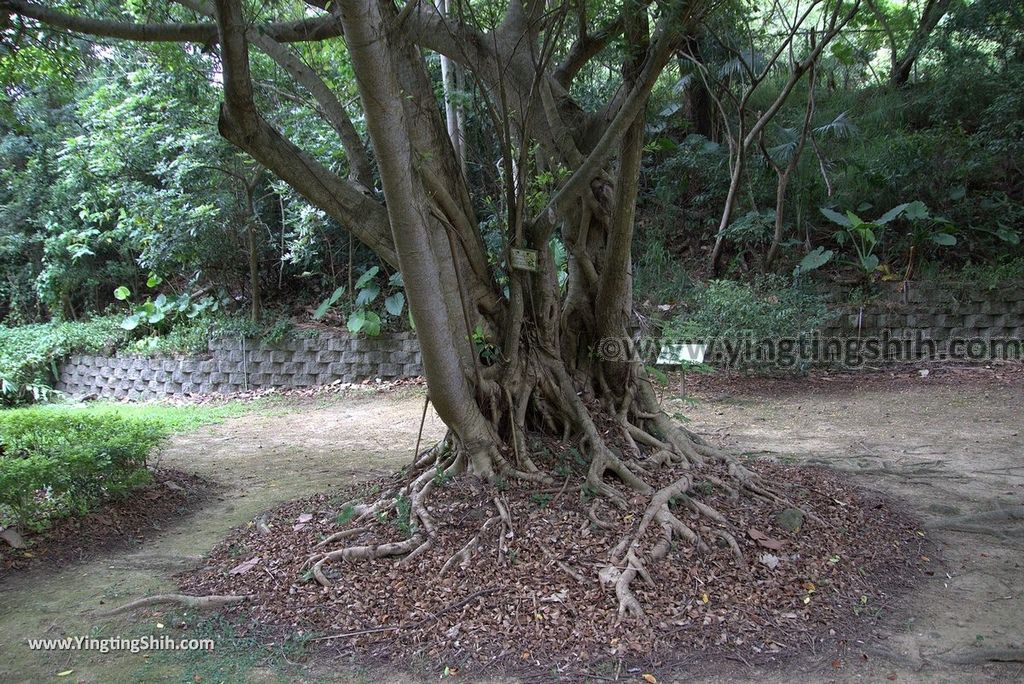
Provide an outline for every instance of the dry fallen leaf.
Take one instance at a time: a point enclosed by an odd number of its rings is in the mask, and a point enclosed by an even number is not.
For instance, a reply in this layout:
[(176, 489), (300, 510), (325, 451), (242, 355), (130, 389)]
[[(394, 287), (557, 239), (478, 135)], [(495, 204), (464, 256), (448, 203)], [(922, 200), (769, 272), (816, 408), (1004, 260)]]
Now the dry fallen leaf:
[(748, 535), (762, 547), (773, 550), (779, 550), (783, 548), (783, 542), (772, 538), (756, 528), (752, 527), (748, 529)]
[(642, 676), (643, 679), (650, 684), (657, 684), (657, 680), (658, 681), (654, 675), (649, 673), (644, 673)]
[(238, 565), (229, 570), (229, 575), (241, 575), (246, 573), (258, 564), (260, 560), (260, 557), (255, 557)]

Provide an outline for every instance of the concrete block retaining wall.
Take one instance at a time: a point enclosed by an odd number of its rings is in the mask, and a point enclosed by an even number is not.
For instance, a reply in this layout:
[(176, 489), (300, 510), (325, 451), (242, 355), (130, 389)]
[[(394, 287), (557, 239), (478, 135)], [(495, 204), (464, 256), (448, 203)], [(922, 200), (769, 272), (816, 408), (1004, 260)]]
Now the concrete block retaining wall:
[[(123, 399), (152, 399), (171, 395), (229, 393), (268, 387), (294, 388), (379, 378), (394, 379), (423, 375), (418, 342), (411, 332), (364, 339), (338, 333), (288, 340), (275, 347), (262, 347), (258, 341), (224, 337), (210, 342), (207, 354), (178, 357), (149, 357), (125, 354), (113, 356), (72, 355), (63, 363), (57, 388), (73, 396), (96, 396)], [(913, 283), (885, 285), (881, 293), (866, 304), (850, 304), (850, 292), (832, 291), (826, 296), (838, 316), (820, 330), (820, 339), (878, 339), (930, 340), (936, 343), (929, 353), (945, 354), (952, 339), (1016, 341), (1018, 351), (1024, 336), (1024, 284), (993, 290), (970, 290), (962, 284), (950, 286)]]
[(705, 362), (715, 366), (776, 368), (784, 370), (819, 365), (860, 368), (901, 361), (983, 361), (1024, 359), (1024, 285), (1020, 284), (993, 289), (977, 288), (965, 283), (879, 283), (862, 303), (849, 289), (834, 288), (822, 293), (834, 316), (818, 330), (794, 340), (711, 339), (705, 357)]
[(993, 340), (1024, 340), (1024, 285), (1012, 286), (992, 290), (966, 289), (964, 285), (951, 285), (911, 283), (904, 288), (901, 284), (888, 284), (879, 297), (862, 305), (849, 303), (849, 293), (830, 292), (833, 307), (840, 315), (821, 330), (822, 337), (880, 337), (887, 335), (892, 338), (919, 339), (947, 342), (954, 339)]
[(412, 333), (399, 333), (373, 338), (361, 338), (338, 334), (290, 339), (275, 347), (262, 347), (258, 341), (239, 338), (221, 338), (210, 341), (208, 353), (187, 356), (153, 357), (125, 354), (113, 356), (72, 355), (62, 364), (57, 389), (77, 397), (93, 395), (121, 399), (152, 399), (172, 395), (226, 393), (273, 387), (293, 388), (379, 378), (387, 380), (422, 375), (422, 368), (418, 342)]

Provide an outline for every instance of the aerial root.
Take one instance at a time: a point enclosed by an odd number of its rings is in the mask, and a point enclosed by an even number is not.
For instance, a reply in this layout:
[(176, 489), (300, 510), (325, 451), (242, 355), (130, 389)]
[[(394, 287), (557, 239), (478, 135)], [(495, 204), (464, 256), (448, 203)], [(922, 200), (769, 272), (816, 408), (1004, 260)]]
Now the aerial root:
[(746, 568), (746, 563), (735, 537), (727, 531), (718, 529), (714, 532), (716, 536), (723, 540), (728, 545), (732, 552), (735, 560), (738, 566), (744, 569)]
[(493, 502), (499, 514), (502, 524), (498, 539), (497, 556), (499, 565), (503, 565), (505, 557), (509, 539), (514, 537), (514, 530), (510, 513), (507, 506), (500, 497), (494, 496)]
[[(724, 515), (714, 508), (687, 495), (694, 483), (688, 474), (654, 493), (635, 531), (621, 539), (609, 554), (610, 566), (620, 569), (615, 581), (615, 591), (619, 604), (619, 618), (631, 617), (644, 618), (644, 612), (631, 588), (632, 583), (638, 576), (653, 587), (654, 582), (647, 569), (647, 562), (657, 562), (666, 557), (672, 546), (673, 539), (678, 536), (691, 544), (701, 553), (708, 553), (710, 549), (702, 536), (672, 513), (671, 504), (674, 500), (681, 500), (690, 511), (712, 523), (715, 527), (704, 526), (700, 528), (706, 535), (718, 538), (730, 549), (738, 567), (743, 568), (747, 567), (735, 535), (727, 529), (730, 525)], [(645, 559), (639, 551), (640, 542), (652, 523), (657, 523), (663, 531)]]
[[(424, 470), (404, 486), (385, 493), (373, 503), (356, 505), (352, 508), (356, 512), (355, 523), (393, 511), (400, 512), (399, 501), (408, 502), (408, 518), (402, 522), (415, 532), (409, 538), (399, 542), (358, 545), (330, 551), (322, 551), (309, 556), (304, 565), (321, 586), (330, 586), (331, 582), (324, 573), (324, 566), (332, 562), (342, 560), (368, 560), (390, 556), (404, 556), (401, 562), (405, 566), (431, 548), (435, 532), (435, 525), (426, 508), (425, 499), (436, 485), (436, 479), (439, 475), (446, 476), (459, 471), (464, 463), (463, 456), (454, 453), (455, 449), (434, 447), (426, 452), (432, 457), (417, 460)], [(332, 543), (357, 537), (372, 530), (369, 526), (363, 525), (334, 533), (315, 545), (313, 549), (320, 549)]]
[(738, 499), (740, 495), (738, 490), (717, 477), (706, 474), (702, 476), (703, 480), (724, 491), (730, 499)]
[[(640, 406), (642, 401), (623, 402), (613, 414), (622, 430), (612, 430), (617, 441), (609, 444), (608, 430), (591, 420), (581, 397), (572, 392), (564, 398), (580, 447), (592, 457), (585, 479), (587, 493), (598, 497), (586, 509), (587, 525), (609, 532), (620, 526), (599, 516), (603, 504), (622, 515), (630, 511), (632, 496), (641, 495), (649, 500), (637, 525), (618, 540), (598, 574), (601, 581), (615, 590), (619, 619), (646, 618), (633, 586), (636, 578), (654, 587), (651, 569), (668, 556), (676, 542), (686, 542), (700, 554), (710, 553), (713, 543), (729, 549), (737, 567), (747, 569), (737, 531), (722, 512), (691, 494), (695, 486), (710, 486), (733, 500), (743, 495), (796, 508), (741, 463), (694, 434), (671, 423), (665, 414)], [(425, 502), (445, 478), (467, 470), (489, 479), (497, 475), (549, 485), (555, 482), (527, 455), (524, 435), (514, 434), (514, 452), (502, 452), (494, 441), (471, 448), (450, 441), (446, 449), (427, 451), (403, 485), (386, 490), (376, 501), (357, 505), (353, 528), (333, 534), (317, 544), (305, 564), (320, 585), (331, 586), (323, 568), (336, 561), (402, 556), (399, 566), (407, 567), (437, 545), (436, 527)], [(488, 534), (497, 534), (496, 553), (499, 567), (506, 562), (509, 541), (515, 534), (510, 505), (499, 495), (492, 499), (495, 509), (466, 543), (445, 561), (437, 576), (443, 577), (459, 567), (466, 568), (481, 550)], [(393, 543), (367, 544), (362, 536), (372, 530), (374, 517), (390, 524), (395, 513), (406, 516), (409, 538)], [(553, 548), (540, 549), (551, 565), (583, 584), (592, 581), (565, 562)], [(649, 484), (661, 466), (684, 472), (674, 482), (657, 490)], [(324, 547), (346, 540), (357, 545), (333, 551)], [(570, 483), (569, 476), (562, 485), (548, 490), (562, 496)], [(726, 469), (727, 475), (708, 473), (710, 463)], [(816, 516), (804, 510), (809, 519), (821, 522)], [(512, 430), (521, 430), (522, 422), (517, 420)]]
[(646, 616), (630, 585), (637, 575), (642, 573), (649, 579), (641, 561), (637, 557), (632, 549), (627, 552), (625, 569), (621, 573), (616, 581), (615, 590), (619, 604), (618, 615), (620, 620), (624, 617), (634, 617), (642, 619)]
[(699, 515), (706, 517), (723, 526), (728, 526), (728, 522), (724, 516), (714, 508), (708, 505), (696, 500), (691, 497), (684, 495), (682, 498), (686, 506)]

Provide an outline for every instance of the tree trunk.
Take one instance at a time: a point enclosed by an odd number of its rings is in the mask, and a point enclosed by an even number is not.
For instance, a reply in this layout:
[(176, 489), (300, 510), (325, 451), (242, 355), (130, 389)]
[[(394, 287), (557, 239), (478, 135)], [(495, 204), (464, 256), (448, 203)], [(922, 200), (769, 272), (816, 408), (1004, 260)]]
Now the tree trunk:
[(777, 186), (775, 216), (773, 238), (765, 259), (765, 271), (769, 270), (773, 264), (778, 254), (783, 236), (785, 200), (789, 181), (791, 176), (798, 166), (807, 138), (810, 133), (812, 120), (815, 110), (816, 64), (812, 63), (808, 71), (808, 95), (805, 113), (799, 133), (797, 143), (791, 158), (787, 162), (783, 167), (771, 161), (770, 155), (765, 151), (766, 158), (771, 162), (777, 173)]
[[(446, 126), (450, 140), (461, 170), (465, 173), (465, 154), (464, 147), (465, 139), (462, 108), (461, 104), (456, 101), (456, 93), (460, 85), (461, 68), (447, 56), (442, 54), (440, 60), (443, 92), (446, 116)], [(438, 8), (443, 17), (449, 12), (446, 0), (440, 0)]]
[[(686, 89), (687, 107), (687, 113), (694, 132), (717, 142), (717, 138), (714, 128), (715, 113), (714, 103), (703, 78), (692, 78)], [(702, 59), (699, 40), (695, 34), (689, 34), (685, 42), (685, 52), (696, 62), (701, 63)], [(678, 59), (680, 71), (685, 72), (691, 68), (690, 60), (681, 56)]]
[[(420, 455), (406, 488), (359, 507), (359, 517), (394, 509), (404, 496), (409, 527), (417, 531), (404, 541), (348, 547), (315, 555), (309, 562), (316, 581), (329, 584), (324, 565), (338, 559), (403, 555), (406, 564), (431, 548), (437, 531), (426, 504), (437, 473), (465, 473), (493, 481), (512, 478), (549, 483), (552, 475), (534, 462), (528, 436), (540, 435), (577, 444), (586, 462), (585, 486), (595, 495), (619, 507), (637, 495), (651, 498), (645, 525), (656, 520), (666, 535), (649, 553), (655, 560), (665, 555), (674, 536), (699, 545), (706, 543), (668, 510), (669, 499), (688, 490), (694, 481), (688, 476), (656, 491), (650, 470), (665, 465), (698, 469), (710, 461), (727, 464), (733, 487), (772, 496), (747, 469), (674, 423), (663, 412), (628, 333), (632, 302), (631, 248), (644, 128), (644, 109), (652, 88), (678, 44), (680, 16), (666, 16), (652, 33), (645, 8), (627, 5), (621, 20), (628, 53), (623, 72), (623, 92), (597, 129), (567, 122), (580, 114), (557, 81), (544, 73), (546, 49), (533, 32), (545, 3), (511, 4), (501, 32), (473, 66), (475, 76), (491, 89), (495, 120), (507, 127), (503, 137), (507, 198), (506, 263), (513, 248), (536, 251), (536, 271), (507, 268), (507, 297), (489, 270), (468, 187), (445, 119), (439, 111), (420, 51), (400, 28), (402, 16), (389, 0), (341, 0), (335, 7), (344, 32), (386, 201), (388, 237), (374, 233), (372, 224), (362, 223), (364, 234), (391, 249), (403, 275), (410, 311), (416, 326), (431, 403), (450, 431), (444, 441)], [(217, 0), (226, 88), (220, 128), (301, 184), (307, 182), (282, 158), (289, 143), (279, 137), (258, 117), (247, 81), (248, 58), (245, 26), (237, 0)], [(635, 539), (610, 553), (609, 566), (623, 569), (616, 588), (621, 614), (644, 614), (629, 586), (642, 573), (640, 531)], [(528, 167), (536, 149), (549, 169), (563, 165), (573, 170), (542, 211), (527, 215)], [(550, 245), (556, 230), (569, 254), (568, 280), (563, 296)], [(301, 192), (322, 202), (330, 199), (303, 184)], [(538, 92), (540, 98), (511, 97), (514, 92)], [(726, 530), (716, 535), (736, 543)], [(725, 520), (708, 508), (704, 514)]]
[[(527, 435), (573, 443), (584, 461), (584, 491), (620, 509), (639, 496), (649, 501), (644, 516), (602, 561), (614, 572), (620, 614), (644, 614), (630, 586), (635, 576), (647, 576), (643, 563), (663, 559), (677, 538), (706, 551), (705, 536), (725, 541), (743, 564), (734, 536), (740, 529), (715, 510), (685, 495), (699, 482), (737, 496), (744, 491), (775, 501), (785, 502), (736, 461), (670, 420), (664, 413), (629, 334), (632, 299), (631, 248), (646, 107), (652, 89), (704, 2), (660, 3), (653, 31), (647, 2), (625, 3), (619, 16), (591, 34), (581, 2), (578, 39), (555, 67), (566, 6), (548, 6), (544, 0), (510, 0), (501, 23), (485, 32), (439, 12), (429, 3), (405, 3), (400, 11), (391, 0), (342, 0), (325, 4), (325, 14), (298, 21), (254, 25), (243, 16), (240, 0), (216, 0), (215, 23), (141, 25), (120, 21), (95, 21), (22, 2), (18, 11), (33, 19), (84, 32), (138, 40), (189, 40), (219, 43), (224, 97), (218, 121), (219, 132), (373, 249), (382, 260), (401, 269), (420, 345), (430, 401), (450, 431), (444, 441), (418, 456), (405, 485), (357, 508), (358, 521), (378, 514), (403, 516), (412, 534), (402, 542), (370, 543), (314, 553), (307, 563), (318, 583), (330, 584), (323, 567), (335, 560), (402, 555), (406, 565), (431, 548), (439, 531), (425, 503), (439, 475), (465, 473), (492, 481), (511, 478), (550, 483), (552, 475), (534, 462)], [(352, 161), (362, 163), (359, 142), (326, 82), (309, 74), (280, 44), (337, 37), (343, 31), (386, 202), (307, 154), (265, 119), (257, 108), (249, 62), (250, 40), (270, 55), (310, 92), (336, 129)], [(438, 106), (422, 49), (437, 51), (468, 71), (487, 100), (502, 156), (505, 198), (500, 255), (486, 252), (455, 140)], [(622, 88), (601, 107), (590, 113), (572, 99), (570, 85), (582, 66), (621, 34), (625, 51)], [(534, 201), (531, 162), (564, 173), (539, 209)], [(744, 150), (778, 109), (806, 66), (796, 65), (782, 95), (738, 142)], [(569, 255), (565, 290), (561, 288), (550, 244), (558, 237)], [(686, 501), (695, 518), (709, 523), (693, 530), (668, 507), (676, 497)], [(685, 474), (656, 490), (654, 470), (668, 465)], [(536, 268), (517, 269), (513, 249), (536, 254)], [(658, 541), (649, 545), (644, 535), (653, 522), (662, 529)], [(198, 0), (179, 0), (202, 14), (209, 10)], [(325, 540), (321, 546), (349, 538), (351, 528)], [(465, 548), (448, 561), (469, 557)], [(705, 467), (718, 464), (718, 478)]]

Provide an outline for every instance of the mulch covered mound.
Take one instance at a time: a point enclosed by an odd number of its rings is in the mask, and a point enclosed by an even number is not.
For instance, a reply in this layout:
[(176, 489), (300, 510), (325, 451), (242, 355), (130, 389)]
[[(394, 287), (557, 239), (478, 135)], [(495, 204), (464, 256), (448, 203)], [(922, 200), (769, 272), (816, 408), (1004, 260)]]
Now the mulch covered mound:
[[(665, 560), (649, 565), (653, 587), (638, 578), (632, 585), (648, 620), (619, 620), (614, 589), (601, 583), (598, 574), (610, 549), (640, 521), (648, 500), (638, 496), (624, 513), (599, 508), (601, 519), (614, 524), (614, 530), (599, 529), (589, 522), (580, 480), (572, 478), (561, 493), (512, 483), (501, 490), (471, 478), (460, 478), (437, 488), (428, 506), (439, 527), (437, 545), (409, 568), (399, 568), (397, 559), (339, 562), (323, 566), (334, 585), (325, 588), (311, 578), (304, 563), (318, 541), (343, 528), (335, 521), (353, 490), (334, 495), (320, 494), (277, 507), (215, 548), (202, 570), (178, 578), (184, 589), (193, 594), (252, 594), (255, 598), (229, 611), (241, 632), (313, 637), (309, 643), (395, 664), (427, 661), (441, 672), (447, 666), (471, 674), (502, 669), (579, 675), (615, 661), (643, 672), (686, 656), (702, 658), (718, 653), (749, 662), (764, 662), (815, 643), (851, 638), (858, 630), (858, 615), (874, 613), (922, 571), (924, 539), (912, 519), (877, 493), (856, 487), (832, 471), (755, 462), (752, 468), (823, 520), (824, 525), (807, 518), (796, 533), (783, 529), (778, 518), (783, 508), (752, 497), (730, 499), (723, 490), (699, 487), (691, 495), (721, 511), (733, 525), (747, 567), (738, 567), (729, 549), (716, 546), (704, 554), (679, 539)], [(489, 530), (472, 562), (439, 578), (440, 567), (495, 515), (494, 496), (501, 496), (510, 510), (515, 529), (504, 537), (508, 547), (499, 564), (498, 525)], [(403, 531), (390, 519), (372, 523), (372, 533), (344, 541), (351, 544), (401, 540)], [(360, 485), (367, 501), (401, 478)], [(696, 530), (709, 523), (676, 506), (674, 513)], [(664, 486), (682, 473), (663, 470), (655, 486)], [(643, 539), (646, 549), (656, 541), (660, 528)]]
[(104, 553), (141, 544), (149, 537), (158, 534), (164, 526), (178, 520), (181, 515), (199, 507), (212, 492), (212, 484), (198, 477), (181, 471), (166, 469), (154, 469), (152, 483), (135, 490), (125, 499), (105, 503), (84, 516), (59, 519), (45, 532), (24, 535), (25, 549), (14, 549), (0, 540), (0, 578), (11, 572), (23, 570), (43, 564), (51, 568), (85, 560)]

